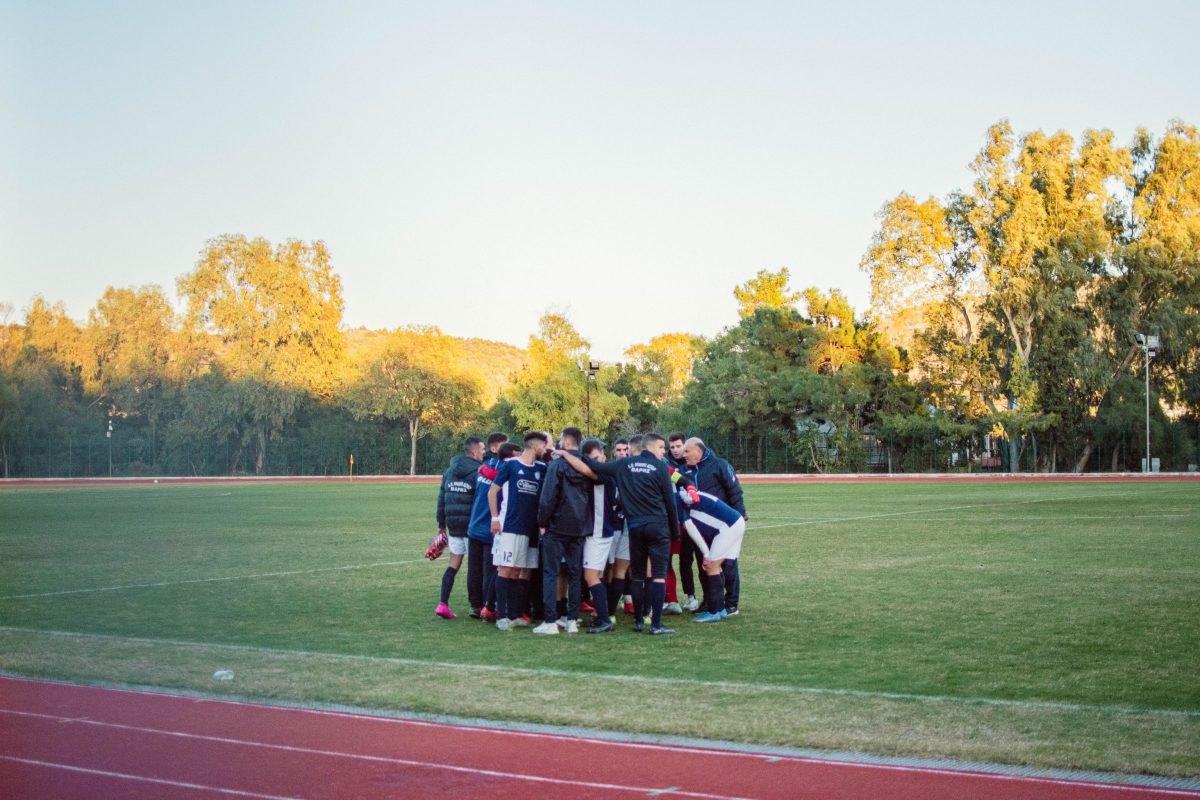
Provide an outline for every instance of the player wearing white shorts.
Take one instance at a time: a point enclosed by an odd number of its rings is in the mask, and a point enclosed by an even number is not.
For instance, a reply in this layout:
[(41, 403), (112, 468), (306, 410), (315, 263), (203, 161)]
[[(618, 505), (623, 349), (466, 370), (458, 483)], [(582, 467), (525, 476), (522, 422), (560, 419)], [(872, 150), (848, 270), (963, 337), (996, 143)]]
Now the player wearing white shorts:
[[(617, 523), (614, 529), (613, 543), (609, 553), (608, 588), (608, 608), (613, 615), (624, 600), (627, 604), (627, 613), (632, 613), (632, 599), (623, 595), (626, 589), (629, 569), (629, 534), (620, 505), (619, 494), (617, 500)], [(618, 439), (613, 446), (613, 461), (630, 456), (629, 442), (625, 439)]]
[[(591, 596), (596, 615), (588, 630), (589, 634), (603, 633), (613, 630), (615, 626), (609, 614), (609, 588), (603, 581), (603, 574), (610, 561), (615, 531), (623, 527), (623, 521), (618, 514), (616, 502), (616, 483), (610, 478), (606, 478), (594, 484), (592, 502), (593, 513), (591, 531), (584, 543), (583, 575)], [(602, 443), (594, 438), (583, 443), (581, 454), (602, 462), (606, 460)], [(626, 549), (626, 563), (629, 554)]]
[(721, 568), (724, 560), (738, 558), (745, 531), (746, 521), (736, 509), (708, 493), (680, 489), (680, 496), (683, 501), (681, 516), (685, 529), (703, 557), (703, 565), (707, 611), (692, 618), (692, 622), (716, 622), (726, 619), (724, 576)]
[[(436, 615), (445, 619), (455, 619), (456, 615), (449, 607), (450, 598), (457, 574), (468, 551), (467, 533), (469, 526), (479, 468), (482, 464), (484, 441), (475, 437), (468, 437), (463, 444), (463, 454), (455, 456), (442, 478), (437, 501), (438, 539), (447, 542), (450, 553), (449, 565), (443, 574), (440, 601), (435, 611)], [(440, 551), (426, 554), (436, 558)], [(448, 539), (440, 538), (448, 533)]]
[[(536, 432), (524, 436), (525, 450), (516, 458), (503, 462), (489, 491), (488, 502), (492, 517), (491, 529), (497, 540), (493, 548), (493, 561), (496, 567), (497, 629), (505, 631), (522, 624), (519, 585), (522, 571), (536, 568), (538, 561), (537, 543), (538, 535), (537, 517), (540, 493), (547, 466), (540, 459), (549, 444), (549, 439), (544, 433)], [(503, 502), (498, 501), (503, 491)]]

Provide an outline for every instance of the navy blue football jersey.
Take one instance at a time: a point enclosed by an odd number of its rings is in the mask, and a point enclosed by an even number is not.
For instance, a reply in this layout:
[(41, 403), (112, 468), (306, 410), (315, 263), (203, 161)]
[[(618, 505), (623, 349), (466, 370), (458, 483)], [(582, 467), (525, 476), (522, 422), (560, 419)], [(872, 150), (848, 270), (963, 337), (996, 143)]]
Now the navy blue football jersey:
[(687, 516), (695, 523), (697, 528), (706, 541), (711, 541), (721, 532), (732, 526), (742, 519), (741, 514), (729, 505), (709, 493), (699, 492), (699, 502), (685, 507)]
[(502, 532), (527, 535), (536, 540), (538, 533), (538, 508), (541, 489), (546, 470), (546, 464), (539, 462), (529, 465), (525, 464), (517, 457), (502, 463), (494, 482), (503, 488), (503, 499), (500, 507), (501, 527)]

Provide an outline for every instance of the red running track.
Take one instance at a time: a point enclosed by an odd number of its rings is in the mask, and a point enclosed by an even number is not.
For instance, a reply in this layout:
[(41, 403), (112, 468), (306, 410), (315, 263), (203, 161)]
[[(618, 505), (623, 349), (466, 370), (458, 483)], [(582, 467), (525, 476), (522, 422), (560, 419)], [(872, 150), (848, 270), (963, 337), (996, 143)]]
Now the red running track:
[(661, 745), (613, 742), (542, 733), (530, 733), (81, 686), (0, 677), (0, 788), (10, 798), (176, 797), (329, 798), (512, 798), (534, 800), (579, 797), (597, 800), (637, 797), (692, 798), (771, 798), (841, 800), (873, 798), (1070, 800), (1101, 797), (1117, 800), (1200, 796), (1197, 792), (919, 768), (881, 766)]

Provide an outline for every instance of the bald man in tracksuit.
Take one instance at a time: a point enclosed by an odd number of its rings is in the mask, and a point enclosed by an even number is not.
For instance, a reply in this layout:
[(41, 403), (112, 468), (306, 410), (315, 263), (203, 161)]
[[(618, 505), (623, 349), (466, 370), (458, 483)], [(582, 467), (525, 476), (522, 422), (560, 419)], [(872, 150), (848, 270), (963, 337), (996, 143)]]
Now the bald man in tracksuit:
[[(748, 520), (741, 486), (731, 465), (725, 460), (719, 457), (698, 437), (691, 437), (685, 444), (684, 452), (688, 465), (687, 475), (700, 492), (709, 494), (736, 510), (742, 518)], [(724, 561), (722, 567), (725, 584), (725, 605), (728, 616), (737, 616), (740, 597), (740, 574), (736, 557)]]

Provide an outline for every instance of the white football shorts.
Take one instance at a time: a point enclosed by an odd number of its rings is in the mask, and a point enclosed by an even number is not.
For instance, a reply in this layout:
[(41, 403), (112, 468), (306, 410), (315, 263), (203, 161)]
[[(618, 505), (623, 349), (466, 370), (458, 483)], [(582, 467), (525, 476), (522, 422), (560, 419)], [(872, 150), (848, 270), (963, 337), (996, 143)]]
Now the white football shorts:
[(736, 523), (716, 536), (710, 546), (709, 560), (738, 559), (746, 527), (745, 519), (739, 519)]
[(616, 560), (630, 561), (630, 551), (629, 534), (627, 526), (622, 529), (614, 532), (608, 558), (610, 563), (615, 563)]
[(583, 565), (584, 569), (598, 571), (602, 571), (609, 562), (610, 554), (615, 536), (611, 537), (598, 537), (594, 536), (586, 538), (584, 544)]
[(523, 568), (535, 569), (538, 564), (538, 549), (529, 547), (530, 538), (522, 534), (504, 532), (497, 535), (493, 550), (493, 564), (498, 567)]

